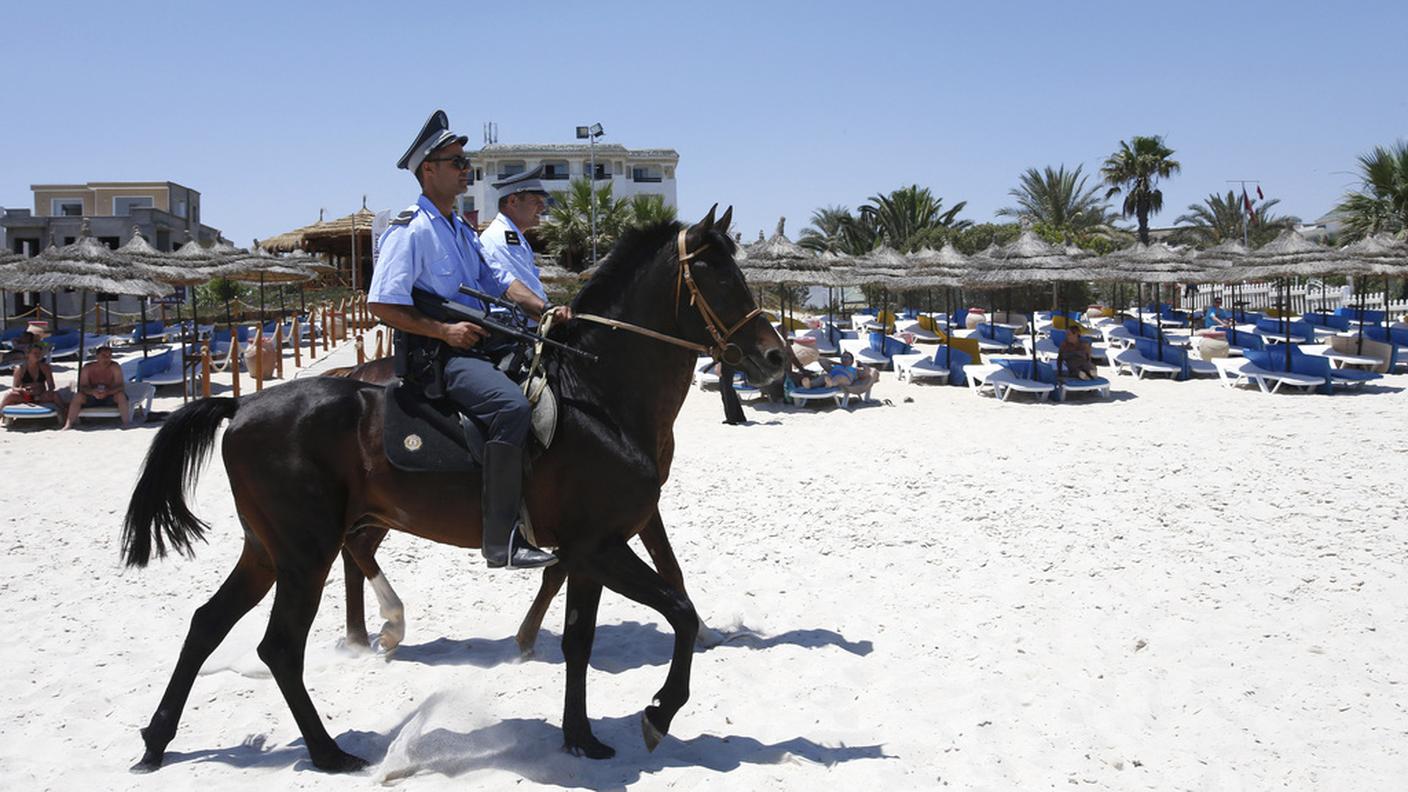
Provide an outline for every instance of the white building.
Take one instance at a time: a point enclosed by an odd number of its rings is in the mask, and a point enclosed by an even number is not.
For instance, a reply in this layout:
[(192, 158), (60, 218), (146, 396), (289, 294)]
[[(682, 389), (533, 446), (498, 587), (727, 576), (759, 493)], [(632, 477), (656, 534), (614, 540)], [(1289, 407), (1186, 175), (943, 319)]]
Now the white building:
[[(497, 212), (498, 194), (491, 183), (544, 165), (544, 182), (550, 191), (568, 190), (570, 180), (586, 178), (591, 170), (591, 147), (586, 144), (558, 144), (538, 145), (494, 143), (469, 153), (474, 169), (474, 177), (467, 193), (460, 198), (460, 211), (477, 224), (487, 223)], [(610, 180), (615, 198), (626, 198), (638, 194), (660, 194), (668, 206), (677, 206), (675, 173), (680, 155), (673, 149), (628, 149), (621, 145), (598, 143), (595, 147), (595, 178), (598, 188)]]

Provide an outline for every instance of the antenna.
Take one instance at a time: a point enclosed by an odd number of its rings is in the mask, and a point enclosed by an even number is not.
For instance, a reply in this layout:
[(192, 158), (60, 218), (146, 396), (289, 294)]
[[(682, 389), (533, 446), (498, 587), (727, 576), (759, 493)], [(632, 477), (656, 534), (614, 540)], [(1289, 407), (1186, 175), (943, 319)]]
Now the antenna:
[(483, 137), (484, 145), (494, 144), (498, 142), (498, 126), (496, 122), (491, 121), (483, 123)]

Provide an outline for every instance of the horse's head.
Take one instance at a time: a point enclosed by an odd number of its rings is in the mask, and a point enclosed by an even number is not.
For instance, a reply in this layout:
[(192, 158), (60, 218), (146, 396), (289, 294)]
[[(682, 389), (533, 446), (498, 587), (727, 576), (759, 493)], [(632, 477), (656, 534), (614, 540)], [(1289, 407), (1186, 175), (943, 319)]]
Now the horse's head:
[(728, 234), (732, 211), (730, 206), (719, 219), (715, 219), (716, 204), (701, 221), (679, 232), (676, 243), (676, 255), (678, 263), (677, 304), (680, 329), (690, 339), (707, 347), (723, 362), (744, 373), (750, 383), (760, 386), (772, 383), (784, 374), (787, 357), (781, 338), (761, 313), (734, 258), (735, 244)]

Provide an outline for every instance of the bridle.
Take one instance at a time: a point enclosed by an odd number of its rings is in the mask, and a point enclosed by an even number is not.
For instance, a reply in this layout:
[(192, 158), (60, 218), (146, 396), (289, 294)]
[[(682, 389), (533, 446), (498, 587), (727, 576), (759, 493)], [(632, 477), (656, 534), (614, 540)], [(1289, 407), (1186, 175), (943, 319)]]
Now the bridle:
[(588, 314), (574, 314), (574, 318), (628, 331), (708, 355), (717, 361), (735, 367), (743, 361), (743, 350), (730, 339), (749, 322), (761, 313), (761, 308), (755, 307), (733, 325), (727, 325), (712, 308), (695, 283), (690, 270), (689, 262), (708, 249), (707, 243), (690, 253), (686, 240), (688, 228), (679, 230), (677, 239), (679, 270), (675, 286), (675, 303), (677, 320), (679, 316), (682, 287), (689, 289), (689, 303), (696, 308), (714, 343), (708, 346), (672, 336), (619, 320)]

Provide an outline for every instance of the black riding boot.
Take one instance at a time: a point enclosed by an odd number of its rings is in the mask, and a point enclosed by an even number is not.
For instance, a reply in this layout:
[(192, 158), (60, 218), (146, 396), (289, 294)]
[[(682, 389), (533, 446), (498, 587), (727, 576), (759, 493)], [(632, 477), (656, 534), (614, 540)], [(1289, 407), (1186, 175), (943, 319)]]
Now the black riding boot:
[(523, 474), (522, 449), (511, 443), (492, 441), (485, 443), (484, 454), (482, 507), (483, 523), (482, 552), (490, 568), (538, 568), (552, 565), (558, 561), (556, 556), (532, 546), (520, 533), (518, 526)]

